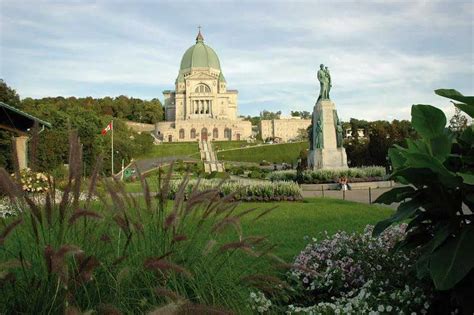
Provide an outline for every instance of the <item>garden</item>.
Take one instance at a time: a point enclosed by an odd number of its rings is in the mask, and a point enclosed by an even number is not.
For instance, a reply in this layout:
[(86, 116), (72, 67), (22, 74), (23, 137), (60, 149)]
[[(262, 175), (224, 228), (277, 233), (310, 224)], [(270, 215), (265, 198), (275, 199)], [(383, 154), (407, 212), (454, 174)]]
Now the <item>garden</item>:
[[(89, 178), (83, 178), (81, 144), (76, 132), (70, 135), (69, 168), (65, 183), (58, 187), (53, 176), (32, 170), (10, 173), (0, 168), (3, 215), (0, 224), (0, 313), (65, 314), (98, 313), (211, 314), (472, 314), (474, 310), (474, 229), (472, 223), (474, 184), (472, 149), (474, 142), (474, 129), (472, 125), (462, 131), (454, 132), (446, 128), (446, 117), (442, 111), (430, 105), (413, 105), (411, 122), (420, 137), (407, 140), (407, 147), (395, 146), (388, 152), (394, 169), (390, 178), (401, 184), (379, 197), (376, 202), (383, 204), (398, 204), (396, 211), (384, 206), (366, 205), (325, 198), (302, 199), (297, 183), (279, 180), (294, 173), (275, 173), (274, 182), (255, 183), (223, 179), (175, 178), (172, 167), (156, 174), (152, 193), (151, 178), (138, 177), (141, 194), (130, 194), (122, 181), (102, 176), (101, 165), (103, 161), (99, 155)], [(474, 117), (474, 98), (464, 96), (454, 90), (436, 90), (437, 94), (454, 100), (457, 107)], [(348, 171), (346, 175), (354, 178), (386, 176), (379, 167)], [(336, 174), (308, 172), (310, 180), (322, 180)]]

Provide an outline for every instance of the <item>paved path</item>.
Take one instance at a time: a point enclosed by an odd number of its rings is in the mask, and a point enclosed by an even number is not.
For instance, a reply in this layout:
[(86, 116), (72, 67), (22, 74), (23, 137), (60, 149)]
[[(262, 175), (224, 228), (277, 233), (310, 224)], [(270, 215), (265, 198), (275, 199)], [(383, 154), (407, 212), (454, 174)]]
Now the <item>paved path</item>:
[[(303, 191), (303, 198), (314, 197), (322, 197), (322, 196), (331, 198), (340, 199), (345, 199), (345, 200), (369, 204), (372, 200), (372, 202), (383, 193), (390, 190), (392, 188), (379, 188), (375, 189), (371, 189), (369, 194), (369, 189), (363, 189), (351, 190), (345, 191), (345, 195), (342, 190), (335, 190), (315, 191)], [(394, 204), (390, 206), (395, 209), (399, 204)]]

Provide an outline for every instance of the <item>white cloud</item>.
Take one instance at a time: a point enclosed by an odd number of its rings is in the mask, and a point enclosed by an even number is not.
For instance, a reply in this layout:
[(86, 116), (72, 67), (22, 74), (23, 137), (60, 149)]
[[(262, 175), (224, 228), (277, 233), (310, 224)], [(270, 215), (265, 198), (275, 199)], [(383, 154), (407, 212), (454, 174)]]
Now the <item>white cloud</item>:
[[(199, 6), (200, 11), (188, 11), (190, 3), (163, 3), (156, 7), (153, 3), (95, 2), (18, 2), (3, 2), (1, 17), (1, 75), (24, 96), (74, 95), (74, 90), (86, 93), (89, 86), (94, 94), (99, 95), (122, 88), (125, 94), (141, 97), (161, 97), (161, 87), (173, 88), (182, 54), (193, 43), (194, 33), (192, 22), (205, 23), (204, 32), (206, 40), (219, 54), (225, 75), (230, 87), (240, 90), (240, 106), (242, 114), (255, 114), (264, 109), (288, 111), (293, 110), (311, 110), (319, 88), (315, 73), (320, 62), (330, 65), (334, 84), (332, 95), (344, 120), (353, 117), (369, 119), (408, 118), (411, 103), (432, 103), (442, 105), (448, 110), (452, 108), (431, 92), (436, 88), (447, 87), (463, 89), (466, 94), (473, 93), (472, 3), (449, 4), (441, 2), (417, 1), (408, 3), (404, 1), (338, 2), (275, 2), (256, 2), (250, 11), (244, 8), (249, 4), (205, 2)], [(462, 82), (459, 78), (471, 77), (471, 82)]]

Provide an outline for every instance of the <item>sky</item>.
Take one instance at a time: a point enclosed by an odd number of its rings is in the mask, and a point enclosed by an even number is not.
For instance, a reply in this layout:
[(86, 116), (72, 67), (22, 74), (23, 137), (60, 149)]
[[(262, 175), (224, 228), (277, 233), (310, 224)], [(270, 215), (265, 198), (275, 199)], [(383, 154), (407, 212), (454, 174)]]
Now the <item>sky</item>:
[(217, 52), (228, 87), (239, 91), (239, 113), (243, 115), (258, 115), (261, 110), (281, 111), (286, 114), (296, 110), (311, 111), (319, 93), (319, 83), (315, 75), (321, 62), (330, 68), (333, 84), (331, 96), (342, 119), (356, 118), (370, 120), (410, 119), (411, 104), (433, 104), (452, 116), (454, 109), (448, 100), (435, 95), (433, 89), (453, 87), (465, 95), (474, 95), (474, 1), (274, 1), (74, 1), (42, 1), (0, 0), (0, 76), (24, 98), (55, 96), (98, 97), (123, 95), (147, 99), (158, 98), (163, 101), (162, 90), (173, 89), (182, 56), (187, 48), (194, 44), (199, 24), (206, 43)]

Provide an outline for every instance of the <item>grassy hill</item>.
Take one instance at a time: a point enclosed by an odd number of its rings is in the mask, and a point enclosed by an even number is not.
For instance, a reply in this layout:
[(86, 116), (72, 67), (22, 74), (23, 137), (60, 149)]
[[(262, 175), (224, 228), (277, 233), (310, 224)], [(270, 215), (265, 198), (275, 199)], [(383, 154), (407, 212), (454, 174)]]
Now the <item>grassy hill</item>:
[(308, 149), (308, 142), (304, 142), (290, 143), (266, 145), (262, 145), (239, 149), (218, 152), (217, 155), (219, 160), (228, 161), (251, 162), (258, 163), (264, 160), (270, 162), (283, 163), (281, 162), (292, 163), (296, 161), (301, 150)]
[(199, 148), (197, 142), (180, 142), (178, 143), (164, 143), (160, 145), (154, 145), (150, 151), (146, 154), (142, 156), (136, 157), (139, 159), (157, 158), (175, 156), (190, 156), (195, 155), (195, 157), (199, 158)]

